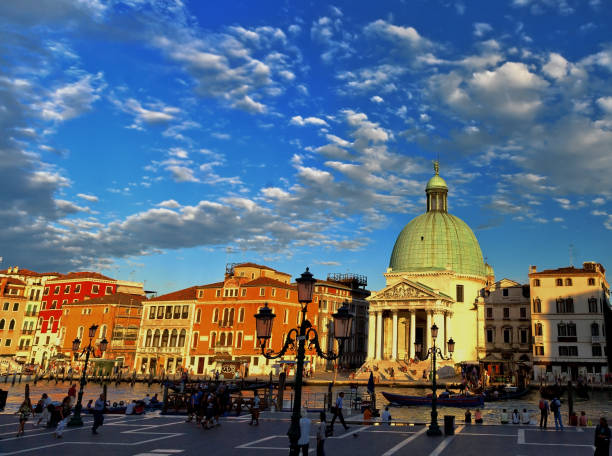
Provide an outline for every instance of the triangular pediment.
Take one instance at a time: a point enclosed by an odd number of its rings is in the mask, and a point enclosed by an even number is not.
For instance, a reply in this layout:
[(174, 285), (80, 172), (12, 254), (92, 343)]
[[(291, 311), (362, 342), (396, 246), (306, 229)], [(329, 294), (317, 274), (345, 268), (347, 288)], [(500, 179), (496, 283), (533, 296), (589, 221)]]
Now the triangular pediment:
[(451, 298), (430, 288), (425, 285), (405, 279), (388, 286), (372, 295), (368, 300), (393, 299), (401, 300), (410, 299), (425, 299), (429, 300), (433, 299), (438, 300), (452, 300)]

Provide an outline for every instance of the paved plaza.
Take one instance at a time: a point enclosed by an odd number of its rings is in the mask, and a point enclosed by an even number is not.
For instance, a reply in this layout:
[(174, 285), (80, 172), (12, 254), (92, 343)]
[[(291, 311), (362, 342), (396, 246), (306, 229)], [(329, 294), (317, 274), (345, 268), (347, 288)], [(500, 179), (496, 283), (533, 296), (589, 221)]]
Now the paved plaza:
[[(31, 421), (26, 424), (26, 436), (15, 437), (17, 422), (15, 415), (0, 415), (0, 456), (19, 455), (110, 455), (114, 456), (229, 455), (280, 455), (287, 452), (288, 442), (286, 434), (290, 422), (285, 417), (262, 418), (259, 426), (249, 426), (249, 416), (223, 418), (221, 426), (207, 431), (191, 423), (185, 423), (185, 417), (150, 415), (139, 416), (107, 415), (98, 436), (91, 433), (91, 417), (86, 417), (85, 427), (68, 428), (61, 440), (54, 438), (52, 429), (34, 428)], [(336, 434), (325, 442), (328, 455), (378, 455), (385, 456), (410, 454), (437, 456), (461, 455), (564, 456), (589, 455), (593, 453), (593, 429), (566, 428), (562, 433), (552, 430), (542, 431), (535, 426), (489, 425), (456, 426), (455, 436), (431, 438), (425, 434), (426, 427), (422, 425), (363, 425), (357, 421), (349, 422), (350, 428), (345, 432), (340, 425), (336, 425)], [(310, 453), (315, 455), (316, 438), (313, 424)]]

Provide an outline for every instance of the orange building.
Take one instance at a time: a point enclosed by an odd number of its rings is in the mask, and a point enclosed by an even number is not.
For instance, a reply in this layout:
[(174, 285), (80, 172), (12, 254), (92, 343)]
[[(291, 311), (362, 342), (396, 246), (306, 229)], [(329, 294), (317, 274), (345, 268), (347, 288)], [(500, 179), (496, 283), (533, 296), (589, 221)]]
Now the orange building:
[(72, 342), (77, 337), (81, 342), (81, 349), (89, 344), (88, 329), (94, 324), (99, 326), (92, 344), (97, 346), (101, 340), (106, 338), (109, 343), (106, 351), (101, 358), (90, 360), (95, 370), (97, 364), (107, 372), (113, 368), (122, 369), (123, 373), (130, 371), (134, 368), (134, 363), (139, 329), (142, 316), (142, 302), (146, 296), (119, 292), (83, 301), (69, 302), (63, 304), (61, 317), (63, 337), (61, 351), (67, 359), (72, 359)]
[(0, 318), (0, 372), (13, 371), (17, 368), (14, 364), (14, 358), (18, 350), (18, 345), (21, 334), (21, 330), (26, 311), (27, 298), (25, 294), (26, 283), (16, 278), (0, 277), (0, 301), (1, 305)]

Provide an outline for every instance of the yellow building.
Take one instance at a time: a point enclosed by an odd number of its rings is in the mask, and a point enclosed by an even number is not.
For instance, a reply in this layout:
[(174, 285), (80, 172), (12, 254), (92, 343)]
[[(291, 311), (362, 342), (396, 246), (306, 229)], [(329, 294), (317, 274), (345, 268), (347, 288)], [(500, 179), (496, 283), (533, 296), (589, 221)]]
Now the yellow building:
[(607, 371), (604, 313), (604, 309), (609, 299), (609, 285), (605, 276), (605, 269), (601, 264), (593, 262), (584, 262), (582, 268), (568, 267), (539, 271), (535, 266), (531, 266), (529, 275), (531, 291), (532, 317), (532, 327), (534, 338), (534, 352), (533, 357), (534, 379), (550, 381), (575, 379), (579, 376), (601, 378)]
[[(478, 242), (469, 226), (460, 219), (448, 213), (448, 187), (440, 175), (437, 161), (434, 166), (435, 174), (426, 185), (427, 211), (407, 224), (397, 238), (385, 276), (386, 287), (370, 296), (368, 344), (368, 357), (370, 364), (377, 364), (381, 359), (396, 362), (420, 357), (432, 344), (430, 328), (434, 322), (439, 327), (438, 344), (446, 352), (446, 344), (442, 347), (441, 342), (453, 338), (456, 343), (454, 361), (474, 361), (485, 355), (483, 304), (478, 302), (479, 291), (492, 281), (492, 270), (485, 262)], [(415, 353), (415, 342), (422, 344), (423, 353)]]

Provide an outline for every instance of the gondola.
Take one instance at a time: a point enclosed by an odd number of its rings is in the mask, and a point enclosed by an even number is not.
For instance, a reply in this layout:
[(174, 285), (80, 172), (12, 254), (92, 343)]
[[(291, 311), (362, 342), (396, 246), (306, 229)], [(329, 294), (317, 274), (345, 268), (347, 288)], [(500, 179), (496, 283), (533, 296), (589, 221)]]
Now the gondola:
[[(436, 405), (450, 407), (479, 407), (484, 405), (484, 395), (472, 396), (456, 395), (458, 396), (446, 396), (438, 397)], [(392, 404), (402, 406), (431, 406), (432, 402), (432, 397), (415, 396), (411, 396), (382, 392), (382, 395)]]
[(530, 391), (527, 389), (521, 389), (523, 390), (511, 391), (503, 391), (499, 392), (497, 396), (495, 396), (493, 391), (488, 391), (484, 393), (484, 402), (493, 402), (520, 398), (526, 395)]

